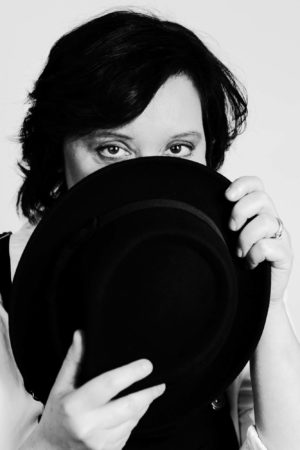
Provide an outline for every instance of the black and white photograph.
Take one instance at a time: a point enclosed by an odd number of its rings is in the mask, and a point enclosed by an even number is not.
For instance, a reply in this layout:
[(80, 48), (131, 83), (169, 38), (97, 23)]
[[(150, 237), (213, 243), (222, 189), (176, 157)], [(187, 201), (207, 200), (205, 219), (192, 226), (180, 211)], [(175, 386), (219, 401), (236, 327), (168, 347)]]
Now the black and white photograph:
[(300, 85), (300, 6), (298, 2), (195, 0), (114, 0), (14, 1), (1, 5), (0, 173), (0, 450), (299, 450), (300, 446), (300, 214), (299, 135)]

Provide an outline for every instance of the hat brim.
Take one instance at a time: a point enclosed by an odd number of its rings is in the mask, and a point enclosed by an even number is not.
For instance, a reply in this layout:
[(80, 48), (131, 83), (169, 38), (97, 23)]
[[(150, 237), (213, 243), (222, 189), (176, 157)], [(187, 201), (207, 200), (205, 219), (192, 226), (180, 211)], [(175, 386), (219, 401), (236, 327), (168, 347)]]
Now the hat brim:
[[(236, 274), (238, 293), (238, 302), (232, 327), (216, 359), (198, 374), (199, 390), (195, 395), (198, 401), (208, 402), (218, 395), (229, 385), (242, 369), (252, 355), (262, 333), (268, 309), (270, 289), (270, 268), (268, 263), (263, 263), (253, 270), (247, 269), (242, 261), (236, 257), (237, 234), (230, 231), (228, 225), (232, 204), (225, 199), (224, 193), (230, 183), (226, 178), (202, 165), (177, 158), (155, 157), (148, 157), (115, 164), (91, 174), (69, 190), (53, 209), (46, 214), (32, 235), (23, 253), (14, 278), (10, 312), (10, 334), (14, 355), (26, 382), (32, 372), (32, 364), (36, 364), (36, 379), (42, 379), (45, 386), (51, 387), (71, 340), (71, 334), (66, 338), (64, 351), (53, 357), (52, 331), (48, 322), (40, 318), (53, 314), (53, 309), (43, 305), (43, 287), (46, 279), (50, 277), (51, 267), (55, 266), (60, 249), (68, 238), (78, 230), (85, 229), (86, 225), (96, 214), (100, 219), (129, 204), (157, 199), (173, 202), (181, 202), (203, 212), (220, 232), (228, 247)], [(151, 385), (153, 380), (149, 379), (138, 387)]]

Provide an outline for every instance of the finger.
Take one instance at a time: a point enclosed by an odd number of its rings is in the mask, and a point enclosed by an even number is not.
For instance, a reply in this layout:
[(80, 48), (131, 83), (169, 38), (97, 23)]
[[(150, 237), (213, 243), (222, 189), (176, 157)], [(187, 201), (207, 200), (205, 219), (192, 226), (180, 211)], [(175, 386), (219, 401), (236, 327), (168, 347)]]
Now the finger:
[(234, 206), (232, 210), (230, 219), (229, 224), (230, 229), (234, 231), (238, 230), (245, 224), (247, 220), (259, 214), (267, 214), (275, 216), (277, 215), (275, 208), (269, 196), (263, 191), (256, 191), (245, 196), (238, 201)]
[(137, 381), (144, 378), (150, 374), (153, 369), (152, 363), (146, 359), (141, 359), (104, 373), (94, 378), (83, 385), (73, 394), (74, 402), (85, 406), (87, 409), (99, 407), (105, 404), (122, 391)]
[(247, 255), (252, 246), (261, 239), (270, 238), (277, 232), (278, 228), (278, 222), (275, 216), (267, 214), (260, 214), (253, 219), (244, 227), (239, 236), (238, 240), (238, 244), (237, 253), (239, 257), (243, 257)]
[(103, 406), (98, 409), (97, 416), (94, 416), (98, 423), (98, 426), (107, 429), (113, 428), (125, 422), (139, 420), (146, 412), (152, 402), (163, 394), (165, 390), (165, 384), (154, 386), (112, 401)]
[(291, 260), (289, 251), (284, 243), (281, 239), (262, 239), (252, 246), (246, 257), (250, 267), (254, 268), (263, 261), (267, 261), (271, 262), (273, 267), (279, 269), (285, 270), (289, 270)]
[[(99, 430), (100, 432), (111, 431), (123, 424), (132, 424), (132, 429), (146, 412), (153, 401), (163, 393), (165, 389), (165, 385), (158, 385), (129, 395), (119, 399), (114, 400), (103, 406), (97, 409), (86, 411), (83, 415), (82, 412), (83, 408), (80, 409), (80, 422), (77, 427), (85, 430), (85, 434), (90, 434), (95, 433), (95, 430)], [(74, 410), (74, 407), (68, 398), (68, 409), (72, 408), (72, 412), (75, 417), (79, 417)]]
[(250, 176), (245, 176), (238, 178), (234, 181), (230, 185), (225, 192), (226, 198), (231, 201), (237, 201), (244, 196), (252, 192), (259, 191), (263, 191), (264, 187), (262, 181), (258, 177)]
[(74, 389), (74, 384), (75, 380), (80, 364), (82, 358), (83, 350), (83, 342), (82, 333), (78, 330), (76, 330), (73, 336), (73, 340), (65, 358), (61, 368), (58, 374), (55, 382), (51, 392), (60, 393), (64, 393), (69, 392)]

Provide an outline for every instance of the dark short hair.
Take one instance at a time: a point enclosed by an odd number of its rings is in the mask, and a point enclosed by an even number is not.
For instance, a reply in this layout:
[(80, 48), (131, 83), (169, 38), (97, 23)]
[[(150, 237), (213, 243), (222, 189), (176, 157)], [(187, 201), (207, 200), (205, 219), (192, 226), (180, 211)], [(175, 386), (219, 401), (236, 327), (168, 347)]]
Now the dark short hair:
[(242, 131), (247, 114), (246, 94), (233, 75), (193, 32), (179, 24), (163, 20), (151, 14), (124, 10), (109, 13), (91, 20), (61, 37), (54, 45), (50, 52), (47, 63), (29, 95), (30, 106), (20, 131), (20, 141), (22, 145), (22, 160), (18, 163), (25, 179), (19, 191), (17, 203), (26, 217), (34, 223), (53, 202), (67, 189), (64, 175), (63, 144), (66, 137), (84, 135), (96, 129), (119, 127), (131, 121), (141, 114), (162, 84), (172, 75), (184, 74), (190, 77), (199, 93), (203, 111), (203, 123), (207, 143), (206, 160), (208, 166), (216, 170), (223, 164), (225, 152), (234, 138)]

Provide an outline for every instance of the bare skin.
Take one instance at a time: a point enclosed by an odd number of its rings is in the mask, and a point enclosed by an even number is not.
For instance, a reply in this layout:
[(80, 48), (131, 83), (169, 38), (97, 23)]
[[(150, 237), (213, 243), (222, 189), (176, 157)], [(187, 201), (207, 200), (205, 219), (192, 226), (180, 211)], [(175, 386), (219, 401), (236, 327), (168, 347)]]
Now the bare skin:
[[(278, 229), (277, 213), (272, 201), (265, 192), (261, 181), (255, 177), (241, 177), (232, 183), (224, 195), (234, 204), (229, 227), (240, 234), (237, 252), (248, 261), (252, 268), (264, 260), (270, 261), (272, 268), (272, 282), (271, 305), (264, 333), (251, 364), (257, 429), (262, 441), (273, 450), (285, 448), (292, 450), (299, 448), (300, 436), (297, 425), (300, 419), (300, 401), (291, 400), (291, 391), (300, 400), (300, 357), (300, 349), (283, 307), (283, 298), (292, 265), (292, 253), (289, 236), (285, 229), (282, 239), (271, 239)], [(142, 362), (134, 362), (98, 377), (77, 389), (72, 384), (82, 353), (81, 334), (77, 334), (52, 390), (41, 421), (21, 449), (58, 449), (121, 450), (125, 444), (132, 430), (157, 396), (163, 392), (164, 386), (151, 388), (114, 401), (113, 396), (150, 372), (151, 364), (148, 360), (148, 370), (142, 368)], [(142, 114), (126, 126), (113, 130), (98, 130), (82, 138), (67, 137), (64, 147), (65, 171), (67, 183), (70, 187), (92, 172), (115, 162), (130, 158), (153, 156), (157, 155), (181, 157), (205, 164), (206, 143), (203, 127), (201, 103), (198, 94), (191, 81), (185, 76), (171, 77), (159, 90)], [(240, 231), (248, 218), (253, 219)], [(294, 431), (293, 435), (289, 432), (290, 426)]]
[(115, 400), (111, 399), (127, 387), (151, 373), (153, 365), (147, 360), (139, 360), (98, 376), (77, 389), (74, 388), (74, 380), (82, 354), (82, 339), (78, 331), (74, 335), (74, 340), (53, 387), (48, 400), (40, 423), (23, 448), (52, 449), (119, 449), (123, 447), (128, 439), (132, 430), (147, 410), (152, 402), (164, 392), (166, 385), (155, 386), (126, 396)]

